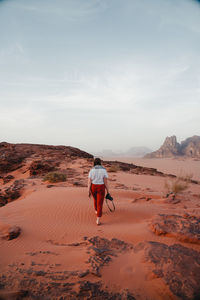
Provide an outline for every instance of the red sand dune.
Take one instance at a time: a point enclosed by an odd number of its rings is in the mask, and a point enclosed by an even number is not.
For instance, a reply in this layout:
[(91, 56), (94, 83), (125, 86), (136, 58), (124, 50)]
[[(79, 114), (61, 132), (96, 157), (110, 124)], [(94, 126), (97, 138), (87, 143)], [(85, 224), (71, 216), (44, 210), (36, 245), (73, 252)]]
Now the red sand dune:
[[(109, 174), (111, 190), (116, 206), (116, 211), (111, 214), (104, 203), (102, 226), (96, 226), (92, 199), (87, 198), (87, 187), (74, 187), (68, 182), (54, 184), (52, 188), (47, 188), (47, 184), (38, 179), (28, 179), (28, 173), (21, 174), (18, 170), (13, 172), (15, 179), (24, 177), (28, 182), (20, 198), (0, 208), (0, 248), (1, 254), (0, 258), (1, 278), (2, 287), (0, 291), (0, 299), (17, 299), (24, 289), (29, 292), (19, 297), (26, 299), (44, 299), (46, 294), (46, 299), (58, 299), (62, 296), (69, 300), (73, 296), (78, 299), (93, 299), (88, 296), (92, 288), (79, 287), (87, 282), (91, 285), (96, 284), (95, 288), (99, 296), (91, 296), (95, 299), (109, 299), (113, 295), (122, 295), (112, 299), (130, 299), (124, 294), (126, 289), (131, 293), (133, 299), (149, 300), (160, 299), (181, 299), (167, 278), (155, 275), (154, 265), (147, 255), (148, 249), (147, 242), (163, 243), (168, 247), (178, 244), (192, 251), (199, 251), (199, 244), (179, 242), (175, 237), (157, 235), (151, 230), (150, 223), (158, 214), (183, 215), (187, 212), (192, 215), (199, 216), (200, 206), (199, 200), (200, 190), (199, 185), (190, 184), (189, 189), (178, 197), (182, 199), (177, 205), (166, 201), (164, 190), (165, 177), (145, 175), (137, 175), (121, 171)], [(92, 254), (94, 250), (89, 239), (96, 236), (103, 238), (104, 248), (99, 246), (100, 251), (108, 251), (108, 254), (102, 255)], [(9, 241), (3, 238), (8, 230), (13, 225), (19, 226), (22, 231), (19, 237)], [(87, 180), (87, 174), (83, 174), (85, 161), (77, 160), (70, 165), (81, 172), (80, 176)], [(107, 241), (114, 238), (123, 241), (128, 245), (126, 250), (120, 243), (117, 249), (111, 242), (109, 249), (105, 250)], [(184, 289), (181, 295), (190, 295)], [(99, 268), (98, 273), (94, 275), (94, 268)], [(100, 291), (98, 285), (100, 281), (103, 292)], [(168, 166), (168, 172), (174, 168), (172, 160), (172, 169)], [(106, 263), (106, 255), (111, 258)], [(93, 261), (97, 261), (95, 267)], [(41, 289), (46, 293), (42, 294)]]

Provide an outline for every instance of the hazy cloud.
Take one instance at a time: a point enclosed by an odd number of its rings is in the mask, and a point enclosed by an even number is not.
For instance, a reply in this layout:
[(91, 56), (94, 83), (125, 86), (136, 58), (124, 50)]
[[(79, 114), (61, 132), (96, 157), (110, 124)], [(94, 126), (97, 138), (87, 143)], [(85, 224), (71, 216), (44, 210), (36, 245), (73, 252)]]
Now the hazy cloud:
[(200, 122), (198, 114), (200, 107), (200, 9), (197, 2), (190, 0), (155, 0), (151, 1), (145, 0), (128, 1), (116, 0), (70, 0), (46, 1), (4, 0), (0, 8), (0, 140), (38, 142), (53, 144), (69, 144), (83, 148), (89, 151), (108, 148), (125, 150), (130, 147), (144, 145), (154, 148), (160, 145), (166, 135), (175, 134), (181, 139), (194, 134), (199, 134)]

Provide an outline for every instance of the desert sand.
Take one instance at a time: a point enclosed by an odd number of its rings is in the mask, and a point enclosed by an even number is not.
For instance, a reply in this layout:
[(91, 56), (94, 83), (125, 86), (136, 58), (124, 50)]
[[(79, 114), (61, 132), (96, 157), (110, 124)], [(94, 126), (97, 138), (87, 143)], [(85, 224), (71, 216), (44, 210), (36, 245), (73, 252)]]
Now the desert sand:
[[(174, 202), (167, 198), (164, 188), (165, 180), (173, 180), (167, 177), (136, 174), (129, 172), (118, 171), (109, 173), (109, 183), (116, 207), (116, 211), (111, 213), (104, 202), (102, 226), (96, 226), (92, 199), (88, 198), (86, 185), (87, 181), (87, 173), (93, 162), (82, 159), (78, 159), (61, 165), (62, 169), (67, 168), (76, 172), (65, 182), (55, 183), (50, 186), (39, 177), (30, 177), (28, 169), (29, 161), (21, 168), (9, 173), (14, 177), (13, 181), (22, 178), (26, 184), (20, 197), (0, 208), (0, 271), (0, 299), (136, 299), (140, 300), (183, 299), (197, 299), (199, 274), (200, 261), (195, 257), (199, 256), (200, 246), (199, 233), (194, 233), (192, 237), (174, 232), (159, 232), (152, 223), (160, 215), (179, 215), (186, 223), (189, 219), (188, 215), (195, 220), (199, 219), (200, 207), (200, 185), (190, 183), (187, 190), (177, 195), (178, 201)], [(186, 161), (162, 160), (145, 160), (144, 166), (154, 167), (167, 173), (177, 174), (177, 164), (185, 171), (193, 173), (196, 180), (200, 180), (199, 169), (195, 167), (200, 162)], [(21, 227), (21, 233), (17, 238), (10, 240), (6, 238), (8, 231), (13, 226)], [(171, 251), (168, 264), (164, 262), (163, 251)], [(181, 259), (188, 257), (180, 270), (178, 261), (174, 262), (177, 257)], [(73, 184), (72, 180), (81, 181), (82, 185)], [(137, 159), (137, 164), (142, 165), (144, 161)], [(199, 269), (188, 270), (192, 266)], [(179, 277), (181, 282), (176, 282)]]

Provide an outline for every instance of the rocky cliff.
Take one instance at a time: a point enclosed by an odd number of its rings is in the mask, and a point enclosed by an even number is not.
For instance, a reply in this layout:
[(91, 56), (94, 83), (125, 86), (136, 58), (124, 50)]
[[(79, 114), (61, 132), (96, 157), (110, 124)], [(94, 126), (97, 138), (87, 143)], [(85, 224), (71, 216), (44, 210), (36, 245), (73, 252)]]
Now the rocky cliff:
[(158, 150), (153, 152), (146, 155), (145, 154), (145, 158), (162, 158), (171, 157), (182, 156), (196, 158), (200, 158), (200, 136), (195, 136), (188, 138), (180, 143), (177, 142), (177, 140), (176, 136), (172, 136), (166, 138), (163, 144)]
[(182, 141), (180, 146), (181, 154), (187, 156), (191, 157), (200, 158), (200, 136), (195, 136), (191, 137), (186, 139), (187, 140)]

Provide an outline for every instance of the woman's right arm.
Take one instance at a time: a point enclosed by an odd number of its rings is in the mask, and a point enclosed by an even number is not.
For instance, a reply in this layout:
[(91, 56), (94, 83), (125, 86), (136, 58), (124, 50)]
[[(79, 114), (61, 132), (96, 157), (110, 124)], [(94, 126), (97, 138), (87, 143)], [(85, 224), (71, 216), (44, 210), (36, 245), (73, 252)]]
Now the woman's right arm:
[(105, 177), (104, 176), (104, 181), (105, 187), (107, 191), (108, 194), (109, 192), (108, 179)]

